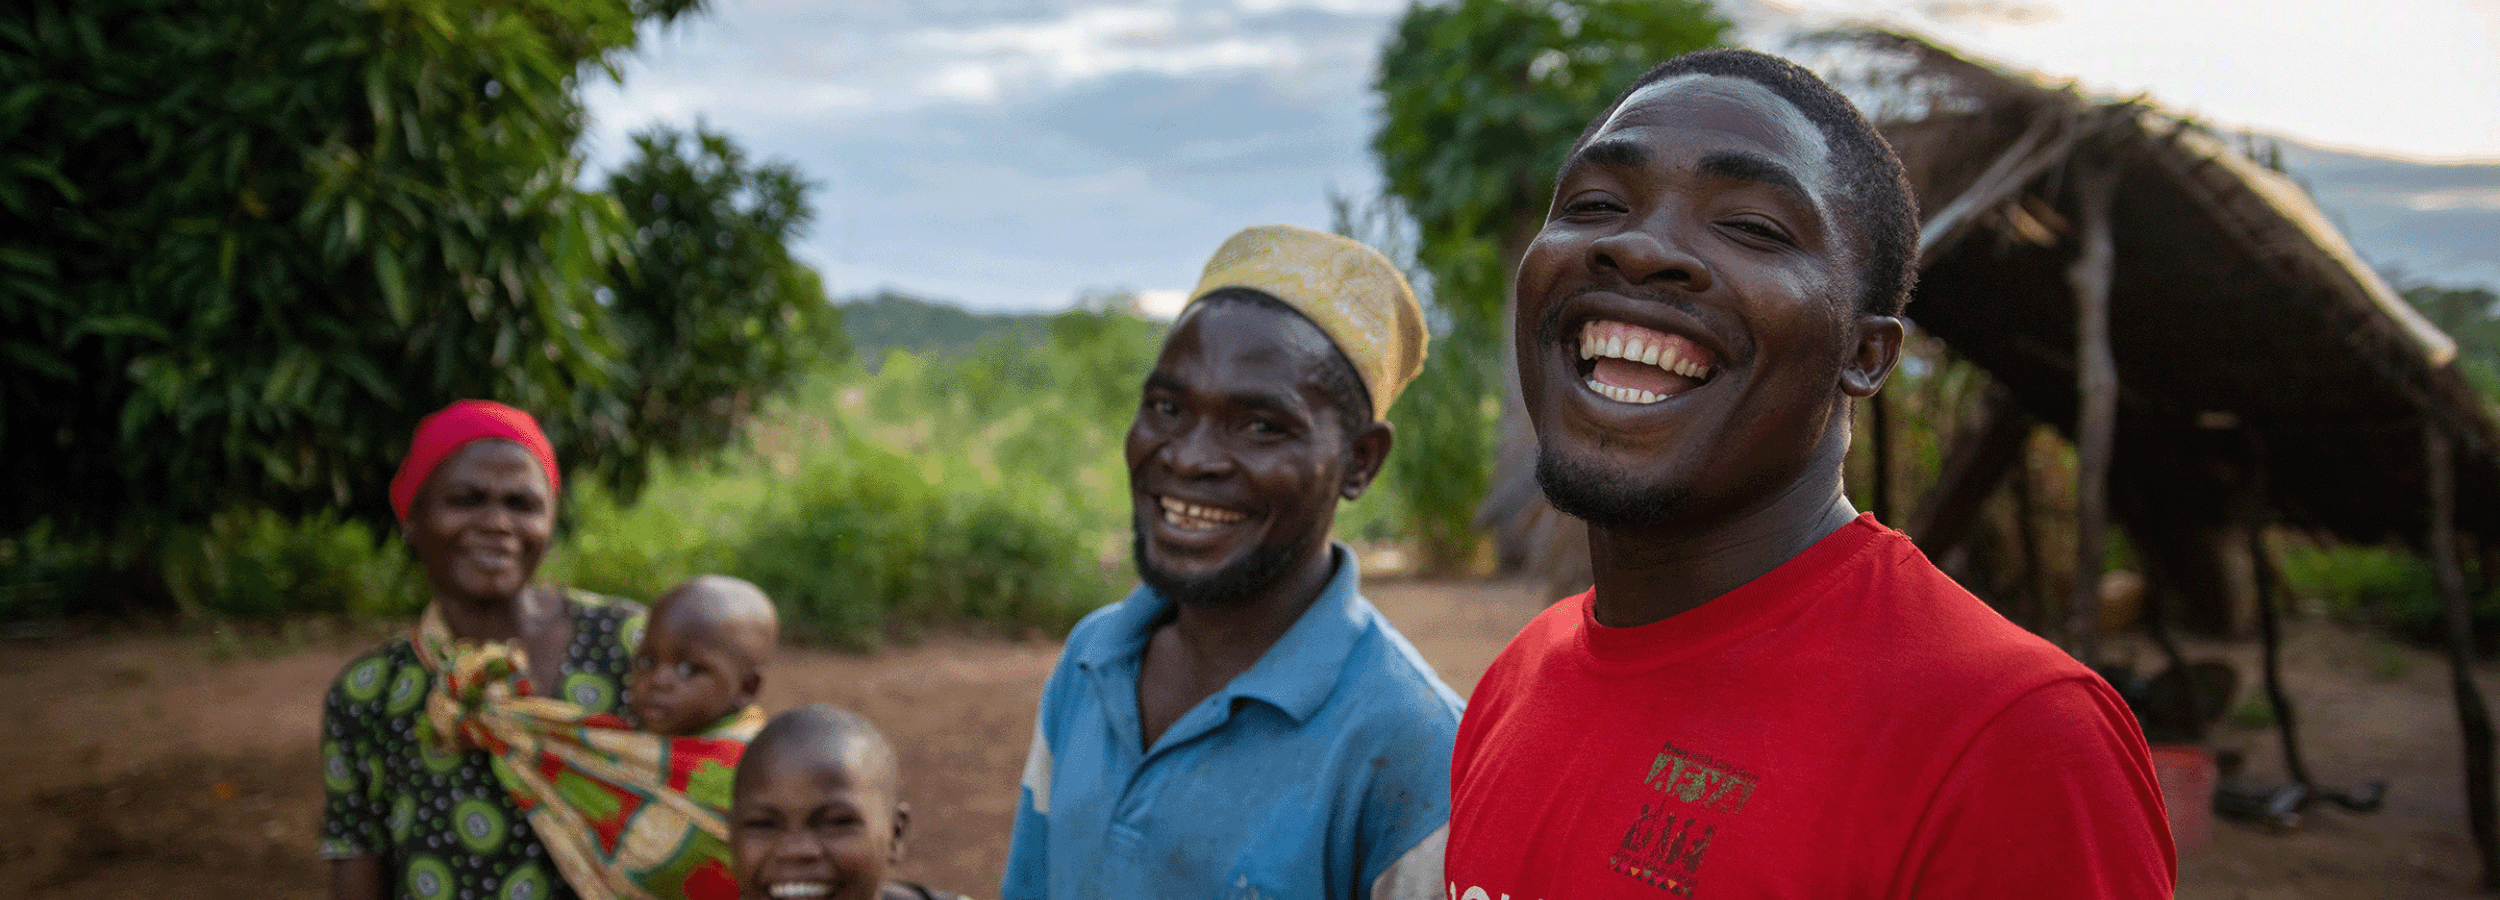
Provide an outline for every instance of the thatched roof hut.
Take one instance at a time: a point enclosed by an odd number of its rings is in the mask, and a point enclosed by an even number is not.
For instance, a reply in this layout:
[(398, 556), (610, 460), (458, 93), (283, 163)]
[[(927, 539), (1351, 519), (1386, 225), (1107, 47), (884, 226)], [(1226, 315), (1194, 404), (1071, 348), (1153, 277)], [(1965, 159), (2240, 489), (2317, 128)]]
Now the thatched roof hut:
[(2108, 342), (2118, 381), (2114, 491), (2159, 500), (2174, 515), (2227, 507), (2234, 480), (2262, 476), (2264, 501), (2281, 523), (2353, 542), (2419, 545), (2428, 531), (2423, 428), (2434, 423), (2458, 444), (2459, 530), (2480, 537), (2500, 537), (2500, 444), (2480, 402), (2452, 364), (2455, 346), (2371, 271), (2297, 185), (2189, 121), (2140, 103), (2095, 101), (1900, 34), (1862, 30), (1829, 39), (1861, 53), (1858, 83), (1875, 88), (1871, 111), (1904, 159), (1925, 211), (1923, 275), (1908, 315), (2013, 391), (2025, 408), (2073, 437), (2079, 412), (2077, 308), (2071, 283), (2084, 168), (2113, 170)]

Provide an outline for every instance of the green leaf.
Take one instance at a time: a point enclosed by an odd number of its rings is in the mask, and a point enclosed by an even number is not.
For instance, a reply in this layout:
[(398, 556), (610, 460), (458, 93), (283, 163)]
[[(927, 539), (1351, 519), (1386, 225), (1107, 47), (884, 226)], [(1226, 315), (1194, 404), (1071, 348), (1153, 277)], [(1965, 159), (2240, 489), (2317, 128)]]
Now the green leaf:
[(50, 349), (23, 341), (11, 340), (0, 346), (0, 352), (5, 352), (8, 359), (18, 367), (41, 374), (52, 380), (68, 381), (80, 379), (80, 373), (58, 354)]
[(374, 259), (375, 276), (382, 292), (392, 323), (399, 328), (406, 328), (414, 321), (415, 313), (407, 283), (405, 269), (397, 252), (388, 241), (376, 243)]
[(75, 341), (87, 336), (116, 337), (141, 337), (161, 341), (168, 340), (171, 335), (163, 323), (146, 317), (134, 314), (115, 314), (82, 319), (68, 332), (67, 340)]

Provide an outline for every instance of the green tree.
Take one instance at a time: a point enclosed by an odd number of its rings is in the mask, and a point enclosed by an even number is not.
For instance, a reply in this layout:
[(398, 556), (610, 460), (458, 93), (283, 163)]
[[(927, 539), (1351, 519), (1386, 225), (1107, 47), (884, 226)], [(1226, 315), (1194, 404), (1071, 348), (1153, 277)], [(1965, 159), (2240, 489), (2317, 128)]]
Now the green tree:
[(1428, 298), (1444, 327), (1415, 387), (1393, 414), (1401, 438), (1393, 464), (1429, 556), (1446, 563), (1471, 541), (1469, 523), (1492, 470), (1494, 417), (1486, 400), (1508, 392), (1507, 300), (1516, 264), (1543, 221), (1555, 173), (1571, 141), (1632, 79), (1670, 56), (1718, 44), (1729, 25), (1703, 0), (1458, 0), (1448, 4), (1410, 6), (1383, 52), (1375, 85), (1386, 114), (1373, 142), (1389, 194), (1401, 202), (1416, 223), (1418, 264), (1429, 276)]
[[(697, 8), (694, 0), (35, 0), (0, 14), (0, 455), (13, 465), (0, 505), (0, 535), (46, 520), (69, 533), (112, 535), (198, 522), (229, 506), (263, 506), (291, 516), (339, 506), (368, 521), (389, 522), (383, 489), (416, 418), (456, 397), (495, 397), (537, 412), (572, 471), (630, 489), (654, 454), (696, 453), (717, 444), (754, 389), (770, 387), (788, 366), (786, 337), (810, 335), (818, 289), (777, 245), (807, 219), (792, 172), (771, 166), (747, 171), (727, 142), (706, 134), (682, 160), (675, 139), (655, 137), (613, 186), (653, 207), (632, 209), (579, 183), (582, 78), (609, 77), (643, 25), (666, 23)], [(719, 266), (690, 263), (683, 237), (714, 240)]]
[[(828, 301), (816, 272), (792, 260), (787, 247), (811, 217), (804, 179), (786, 163), (751, 165), (732, 140), (698, 126), (690, 135), (663, 126), (635, 136), (636, 156), (608, 179), (608, 192), (622, 207), (630, 229), (628, 253), (611, 259), (609, 312), (627, 364), (617, 370), (616, 411), (623, 420), (640, 423), (620, 449), (637, 459), (733, 443), (759, 398), (786, 390), (816, 363), (839, 363), (848, 347), (840, 338), (841, 312)], [(618, 472), (620, 480), (639, 482), (645, 468)]]

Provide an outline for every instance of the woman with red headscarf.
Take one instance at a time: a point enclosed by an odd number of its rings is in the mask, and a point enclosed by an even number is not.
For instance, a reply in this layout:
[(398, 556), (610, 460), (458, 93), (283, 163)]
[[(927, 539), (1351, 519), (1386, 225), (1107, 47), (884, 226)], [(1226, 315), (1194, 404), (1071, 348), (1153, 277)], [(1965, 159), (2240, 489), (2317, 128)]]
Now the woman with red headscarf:
[(531, 585), (552, 534), (560, 475), (551, 446), (531, 416), (510, 406), (484, 401), (460, 401), (422, 421), (390, 491), (408, 546), (425, 571), (432, 595), (415, 632), (356, 659), (343, 670), (325, 700), (322, 748), (327, 792), (320, 851), (333, 862), (333, 897), (360, 900), (540, 900), (574, 895), (495, 770), (498, 762), (455, 724), (476, 697), (441, 688), (482, 670), (499, 672), (486, 692), (561, 698), (592, 714), (617, 710), (644, 609), (631, 602)]

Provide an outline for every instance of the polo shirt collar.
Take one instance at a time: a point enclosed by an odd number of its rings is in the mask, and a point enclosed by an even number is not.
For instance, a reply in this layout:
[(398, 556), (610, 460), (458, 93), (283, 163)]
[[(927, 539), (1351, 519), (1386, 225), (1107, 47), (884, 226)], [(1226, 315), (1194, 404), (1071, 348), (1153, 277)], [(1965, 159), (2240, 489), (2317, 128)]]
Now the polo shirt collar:
[[(1344, 662), (1368, 627), (1368, 610), (1359, 597), (1359, 563), (1351, 548), (1341, 542), (1331, 541), (1334, 573), (1312, 604), (1259, 660), (1215, 694), (1229, 706), (1231, 697), (1246, 697), (1270, 704), (1299, 724), (1318, 711), (1335, 689)], [(1141, 657), (1153, 625), (1172, 601), (1142, 585), (1135, 589), (1109, 623), (1105, 640), (1094, 643), (1078, 656), (1080, 664), (1090, 669)]]

